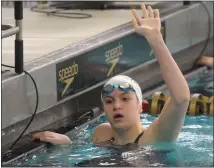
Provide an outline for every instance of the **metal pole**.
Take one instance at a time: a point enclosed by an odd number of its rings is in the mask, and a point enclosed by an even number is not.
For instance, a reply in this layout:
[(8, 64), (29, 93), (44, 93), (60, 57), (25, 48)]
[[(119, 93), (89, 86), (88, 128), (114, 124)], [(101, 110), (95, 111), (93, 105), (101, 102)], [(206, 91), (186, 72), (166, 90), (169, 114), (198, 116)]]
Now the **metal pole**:
[(15, 44), (15, 72), (21, 74), (23, 71), (23, 46), (22, 31), (22, 27), (23, 11), (23, 2), (21, 1), (15, 1), (14, 4), (14, 15), (15, 13), (14, 19), (15, 17), (16, 26), (19, 27), (19, 31), (16, 35)]
[(5, 30), (2, 31), (2, 35), (1, 38), (4, 39), (2, 38), (7, 38), (8, 37), (18, 33), (20, 31), (19, 27), (15, 27)]

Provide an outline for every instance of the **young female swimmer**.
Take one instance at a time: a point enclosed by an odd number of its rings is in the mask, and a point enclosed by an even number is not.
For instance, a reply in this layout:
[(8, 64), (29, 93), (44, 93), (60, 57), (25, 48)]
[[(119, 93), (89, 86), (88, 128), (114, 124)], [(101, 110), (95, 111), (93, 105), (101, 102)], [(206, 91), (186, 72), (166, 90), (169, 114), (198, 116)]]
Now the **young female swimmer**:
[[(109, 141), (113, 144), (118, 145), (124, 145), (130, 143), (135, 143), (139, 145), (149, 144), (157, 142), (171, 142), (176, 141), (183, 125), (185, 116), (189, 103), (190, 97), (190, 93), (188, 85), (182, 73), (174, 60), (165, 44), (160, 31), (161, 25), (159, 13), (157, 9), (153, 10), (150, 6), (146, 9), (145, 5), (141, 4), (143, 15), (143, 19), (137, 14), (136, 10), (132, 10), (133, 16), (132, 20), (135, 31), (140, 35), (145, 37), (153, 50), (160, 65), (161, 72), (170, 93), (170, 97), (165, 104), (159, 117), (146, 129), (140, 122), (140, 115), (142, 111), (142, 96), (141, 89), (137, 82), (126, 76), (118, 75), (111, 78), (104, 86), (101, 94), (104, 110), (107, 116), (109, 123), (103, 123), (96, 128), (93, 134), (93, 141), (95, 144), (99, 144), (103, 142)], [(41, 141), (48, 142), (55, 144), (64, 144), (72, 142), (66, 135), (57, 134), (57, 133), (46, 131), (37, 133), (32, 136), (35, 139), (40, 139)]]

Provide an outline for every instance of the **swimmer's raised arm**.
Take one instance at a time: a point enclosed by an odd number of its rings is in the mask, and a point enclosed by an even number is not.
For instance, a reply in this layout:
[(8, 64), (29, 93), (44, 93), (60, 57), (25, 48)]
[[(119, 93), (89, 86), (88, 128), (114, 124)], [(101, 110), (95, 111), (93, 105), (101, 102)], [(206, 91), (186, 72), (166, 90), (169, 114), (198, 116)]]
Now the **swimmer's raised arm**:
[(169, 51), (163, 39), (160, 31), (161, 27), (161, 23), (158, 9), (153, 10), (150, 6), (146, 9), (145, 5), (143, 3), (141, 6), (143, 14), (143, 19), (137, 14), (136, 10), (132, 10), (133, 14), (133, 25), (136, 32), (140, 35), (144, 36), (147, 40), (156, 56), (157, 59), (160, 65), (160, 69), (164, 80), (167, 85), (170, 92), (170, 97), (167, 101), (160, 115), (156, 121), (152, 124), (148, 130), (153, 130), (153, 135), (157, 141), (172, 141), (176, 140), (180, 132), (183, 125), (185, 114), (188, 108), (190, 96), (190, 93), (188, 85), (183, 75), (175, 61)]

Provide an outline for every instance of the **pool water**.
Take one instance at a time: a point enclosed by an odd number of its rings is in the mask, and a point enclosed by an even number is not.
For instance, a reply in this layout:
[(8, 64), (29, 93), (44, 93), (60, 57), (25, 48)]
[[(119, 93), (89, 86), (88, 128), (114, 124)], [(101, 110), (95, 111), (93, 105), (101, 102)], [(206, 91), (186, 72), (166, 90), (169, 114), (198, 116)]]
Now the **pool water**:
[[(70, 132), (68, 135), (72, 140), (72, 144), (66, 145), (48, 145), (41, 149), (32, 153), (28, 154), (23, 157), (4, 166), (29, 167), (36, 167), (40, 166), (43, 167), (47, 166), (52, 167), (62, 167), (83, 166), (92, 167), (97, 166), (101, 167), (104, 166), (117, 167), (121, 166), (132, 167), (138, 166), (145, 167), (153, 167), (168, 166), (173, 167), (180, 166), (185, 167), (194, 166), (213, 167), (213, 117), (207, 116), (198, 116), (194, 117), (186, 116), (183, 128), (176, 143), (160, 143), (144, 146), (140, 148), (126, 149), (119, 149), (95, 146), (91, 141), (91, 135), (97, 125), (107, 121), (106, 116), (100, 116), (94, 123), (90, 124), (79, 130)], [(191, 93), (200, 93), (209, 97), (213, 95), (213, 70), (209, 70), (191, 78), (188, 82), (190, 87)], [(144, 126), (148, 127), (156, 117), (145, 114), (141, 114), (141, 120)]]

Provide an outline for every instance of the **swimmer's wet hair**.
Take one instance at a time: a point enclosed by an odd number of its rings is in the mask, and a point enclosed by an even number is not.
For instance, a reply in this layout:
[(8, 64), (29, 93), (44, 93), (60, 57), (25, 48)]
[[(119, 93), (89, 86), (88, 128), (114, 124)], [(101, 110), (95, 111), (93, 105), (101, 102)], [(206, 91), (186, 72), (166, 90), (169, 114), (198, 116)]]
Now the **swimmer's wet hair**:
[[(136, 81), (129, 77), (124, 75), (117, 75), (111, 78), (106, 82), (104, 86), (108, 85), (109, 84), (118, 84), (127, 83), (131, 85), (135, 91), (137, 97), (140, 103), (141, 101), (142, 103), (142, 93), (141, 89), (139, 85)], [(103, 103), (103, 101), (102, 94), (101, 95), (101, 99)]]

